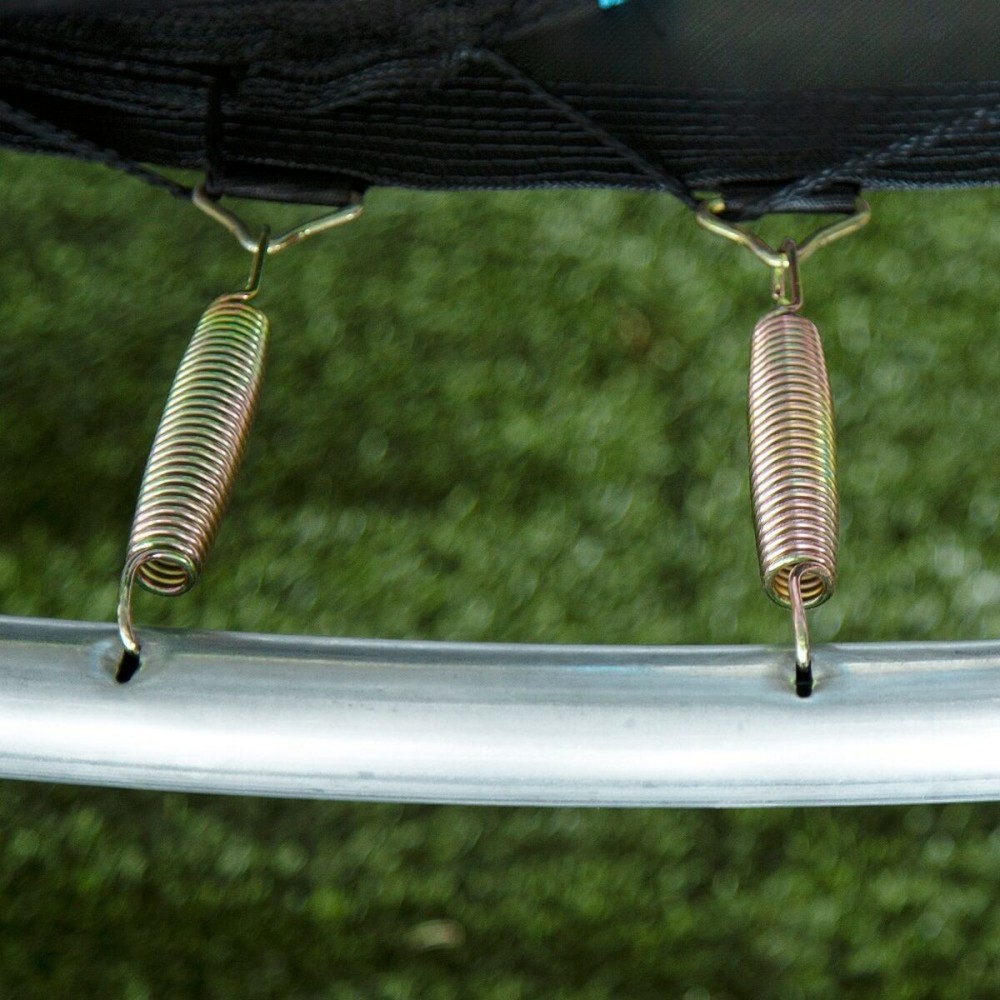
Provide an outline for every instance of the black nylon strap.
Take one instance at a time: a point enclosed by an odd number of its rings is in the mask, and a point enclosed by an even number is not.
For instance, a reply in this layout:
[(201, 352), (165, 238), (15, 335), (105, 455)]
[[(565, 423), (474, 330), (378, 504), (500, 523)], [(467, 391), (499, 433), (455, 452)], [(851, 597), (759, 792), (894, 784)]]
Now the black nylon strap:
[(753, 221), (766, 214), (777, 212), (797, 214), (853, 214), (860, 189), (857, 184), (834, 184), (822, 187), (816, 192), (807, 191), (800, 193), (787, 191), (787, 186), (777, 185), (737, 185), (723, 186), (719, 192), (727, 208), (721, 215), (727, 221), (735, 223)]

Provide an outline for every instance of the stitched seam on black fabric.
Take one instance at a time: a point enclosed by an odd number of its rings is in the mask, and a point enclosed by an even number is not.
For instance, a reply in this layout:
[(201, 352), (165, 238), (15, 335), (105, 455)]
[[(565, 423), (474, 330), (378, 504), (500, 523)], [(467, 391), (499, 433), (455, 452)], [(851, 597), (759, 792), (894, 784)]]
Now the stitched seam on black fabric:
[(488, 50), (474, 50), (464, 49), (455, 54), (458, 60), (489, 64), (527, 88), (532, 95), (563, 115), (563, 117), (597, 140), (604, 146), (616, 152), (621, 158), (647, 177), (657, 182), (691, 208), (696, 207), (697, 201), (680, 179), (674, 176), (601, 126), (586, 114), (580, 111), (499, 55)]
[[(373, 98), (388, 98), (411, 89), (417, 83), (432, 86), (437, 83), (445, 82), (447, 78), (442, 76), (442, 68), (452, 68), (453, 60), (442, 61), (440, 56), (430, 57), (413, 57), (384, 61), (346, 75), (318, 78), (314, 81), (295, 80), (272, 73), (259, 73), (246, 78), (244, 92), (252, 92), (273, 83), (282, 84), (290, 82), (301, 84), (312, 82), (314, 90), (320, 90), (319, 96), (308, 95), (308, 102), (297, 92), (296, 97), (300, 108), (326, 110), (341, 106), (364, 102)], [(336, 94), (335, 98), (327, 95)]]
[[(75, 50), (70, 53), (44, 45), (35, 44), (19, 39), (13, 43), (0, 38), (0, 52), (8, 53), (10, 57), (26, 60), (33, 63), (38, 61), (72, 70), (84, 68), (98, 72), (160, 82), (183, 84), (204, 84), (209, 78), (204, 72), (191, 66), (180, 66), (169, 62), (149, 58), (126, 60), (118, 60)], [(0, 29), (4, 23), (0, 20)]]
[(74, 132), (0, 100), (0, 118), (27, 134), (64, 149), (68, 152), (122, 171), (153, 186), (167, 191), (176, 197), (189, 198), (191, 193), (190, 189), (140, 165), (109, 148), (100, 146)]
[(748, 206), (747, 210), (759, 214), (780, 211), (782, 203), (800, 196), (810, 194), (836, 181), (855, 179), (863, 173), (892, 162), (911, 158), (916, 153), (931, 149), (943, 141), (974, 134), (986, 127), (1000, 123), (1000, 107), (994, 107), (991, 111), (983, 108), (923, 134), (911, 135), (888, 146), (854, 158), (796, 181), (755, 204)]
[[(85, 108), (113, 115), (119, 115), (126, 112), (134, 114), (138, 117), (156, 118), (165, 113), (174, 113), (178, 110), (184, 111), (189, 108), (189, 101), (179, 99), (173, 104), (163, 101), (155, 107), (147, 101), (130, 102), (122, 99), (122, 94), (131, 92), (127, 89), (113, 93), (104, 92), (99, 97), (85, 91), (72, 90), (47, 84), (37, 85), (30, 82), (20, 82), (16, 90), (22, 94), (31, 95), (40, 100), (56, 98), (71, 102), (80, 108)], [(199, 110), (196, 117), (200, 121), (203, 116)], [(179, 97), (187, 98), (187, 91)]]

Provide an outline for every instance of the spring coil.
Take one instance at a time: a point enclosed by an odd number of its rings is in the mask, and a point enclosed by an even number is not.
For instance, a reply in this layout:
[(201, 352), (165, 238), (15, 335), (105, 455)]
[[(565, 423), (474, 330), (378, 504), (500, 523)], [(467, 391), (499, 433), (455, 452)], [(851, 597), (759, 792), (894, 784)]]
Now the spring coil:
[(248, 303), (248, 292), (220, 296), (204, 311), (178, 370), (147, 462), (128, 545), (123, 581), (137, 580), (146, 589), (163, 596), (185, 593), (197, 580), (231, 492), (259, 395), (269, 324), (265, 314)]
[(756, 325), (752, 339), (748, 399), (751, 494), (761, 576), (766, 594), (785, 608), (791, 606), (789, 578), (795, 567), (804, 567), (798, 575), (804, 607), (815, 607), (829, 598), (835, 586), (838, 527), (839, 523), (832, 402), (820, 335), (814, 323), (792, 311), (779, 309), (764, 316)]

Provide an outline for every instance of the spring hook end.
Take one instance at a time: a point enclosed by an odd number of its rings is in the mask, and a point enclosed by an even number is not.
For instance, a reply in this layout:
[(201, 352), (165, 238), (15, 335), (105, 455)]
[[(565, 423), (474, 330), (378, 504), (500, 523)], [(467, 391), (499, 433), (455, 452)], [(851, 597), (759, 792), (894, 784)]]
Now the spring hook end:
[(270, 241), (270, 228), (264, 225), (258, 237), (256, 248), (253, 252), (250, 272), (246, 284), (242, 293), (235, 293), (235, 296), (247, 301), (255, 297), (259, 289), (264, 261), (268, 253)]
[(137, 566), (129, 559), (123, 571), (120, 585), (117, 609), (117, 624), (119, 636), (123, 649), (123, 653), (116, 675), (116, 680), (131, 669), (128, 680), (138, 668), (141, 647), (133, 626), (131, 605), (132, 599), (132, 592)]
[(816, 568), (807, 564), (800, 564), (791, 571), (788, 578), (788, 585), (795, 646), (795, 688), (799, 697), (804, 698), (811, 696), (813, 686), (812, 661), (811, 649), (802, 590), (802, 581), (808, 573), (813, 573)]
[(782, 311), (797, 312), (803, 307), (803, 301), (799, 271), (799, 248), (793, 239), (786, 239), (782, 244), (780, 253), (782, 264), (774, 269), (772, 288), (772, 298)]

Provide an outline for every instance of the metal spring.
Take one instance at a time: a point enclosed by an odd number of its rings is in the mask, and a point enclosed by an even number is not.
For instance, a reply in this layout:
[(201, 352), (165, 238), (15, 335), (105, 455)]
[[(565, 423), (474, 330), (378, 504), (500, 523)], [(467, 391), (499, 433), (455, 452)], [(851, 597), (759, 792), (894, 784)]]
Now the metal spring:
[(119, 628), (127, 650), (139, 652), (131, 625), (130, 594), (135, 579), (146, 589), (163, 596), (185, 593), (196, 581), (230, 495), (258, 398), (269, 326), (267, 316), (248, 302), (252, 291), (219, 296), (203, 313), (175, 377), (145, 470), (128, 545), (119, 606)]
[(794, 312), (786, 309), (770, 312), (757, 323), (752, 340), (748, 400), (752, 504), (762, 582), (767, 595), (784, 607), (791, 607), (790, 577), (795, 569), (804, 607), (815, 607), (831, 597), (835, 584), (838, 528), (839, 523), (832, 402), (821, 341), (815, 324)]

